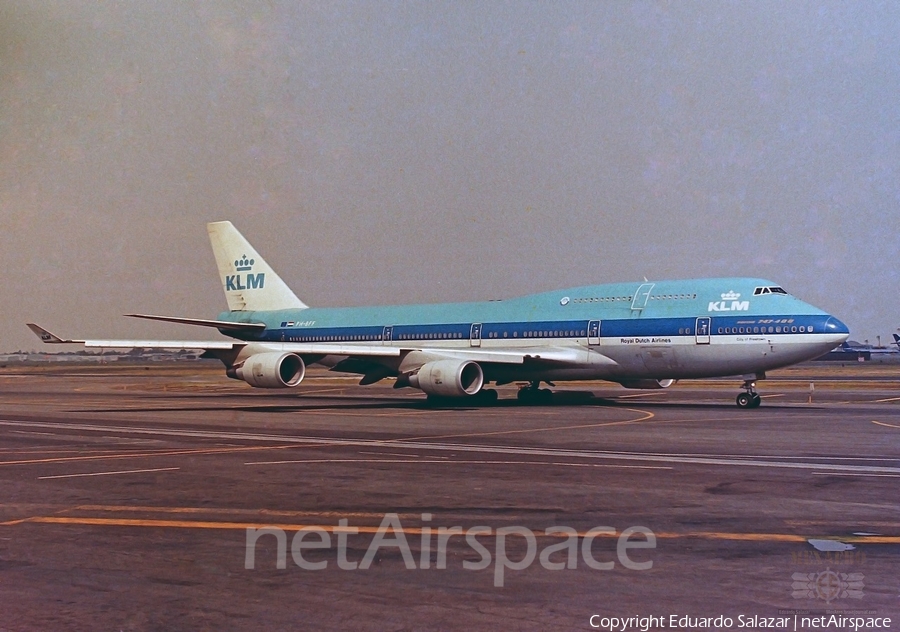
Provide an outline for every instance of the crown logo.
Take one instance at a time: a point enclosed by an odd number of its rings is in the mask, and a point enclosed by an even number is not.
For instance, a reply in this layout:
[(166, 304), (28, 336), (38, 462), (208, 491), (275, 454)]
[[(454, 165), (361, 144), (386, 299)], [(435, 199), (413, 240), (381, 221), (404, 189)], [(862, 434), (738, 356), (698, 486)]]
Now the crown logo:
[(722, 301), (728, 301), (735, 300), (739, 299), (741, 295), (740, 293), (735, 293), (733, 290), (726, 293), (720, 294)]
[(243, 255), (241, 259), (235, 260), (234, 264), (237, 271), (247, 271), (251, 270), (255, 262), (255, 259), (247, 259), (247, 255)]

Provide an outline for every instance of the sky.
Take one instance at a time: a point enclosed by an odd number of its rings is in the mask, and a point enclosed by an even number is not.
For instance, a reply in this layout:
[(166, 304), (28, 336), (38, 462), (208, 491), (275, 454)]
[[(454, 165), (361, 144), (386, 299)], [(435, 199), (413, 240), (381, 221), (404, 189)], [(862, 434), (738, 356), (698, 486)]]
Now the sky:
[(32, 320), (69, 337), (209, 338), (213, 331), (123, 318), (130, 311), (212, 319), (226, 307), (204, 223), (229, 218), (308, 305), (331, 306), (497, 299), (572, 286), (610, 282), (727, 276), (763, 276), (848, 323), (853, 339), (887, 342), (900, 325), (897, 311), (900, 192), (900, 2), (702, 2), (342, 2), (157, 0), (153, 2), (0, 0), (0, 264), (3, 268), (0, 352), (41, 347), (24, 323)]

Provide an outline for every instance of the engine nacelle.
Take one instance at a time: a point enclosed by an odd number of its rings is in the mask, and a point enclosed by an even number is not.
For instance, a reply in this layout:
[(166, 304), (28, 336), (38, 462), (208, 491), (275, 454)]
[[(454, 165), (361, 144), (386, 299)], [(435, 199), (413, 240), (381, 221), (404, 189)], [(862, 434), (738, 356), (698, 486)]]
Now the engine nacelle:
[(638, 379), (636, 380), (627, 380), (618, 382), (624, 387), (631, 389), (664, 389), (669, 387), (677, 381), (673, 379), (656, 380), (652, 379)]
[(473, 361), (448, 359), (430, 362), (423, 365), (416, 374), (409, 376), (410, 385), (420, 389), (430, 395), (448, 397), (461, 397), (474, 395), (480, 391), (484, 383), (484, 375), (480, 365)]
[(305, 376), (305, 364), (302, 358), (293, 353), (273, 352), (266, 352), (253, 355), (246, 359), (242, 365), (228, 372), (228, 376), (243, 380), (252, 386), (262, 388), (287, 388), (297, 386)]

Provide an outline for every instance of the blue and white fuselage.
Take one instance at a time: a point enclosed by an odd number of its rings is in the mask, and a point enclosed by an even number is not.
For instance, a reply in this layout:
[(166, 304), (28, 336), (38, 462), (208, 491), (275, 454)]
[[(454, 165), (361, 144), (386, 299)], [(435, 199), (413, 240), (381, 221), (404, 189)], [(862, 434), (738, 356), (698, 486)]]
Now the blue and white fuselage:
[(547, 358), (570, 357), (551, 366), (486, 362), (485, 381), (608, 379), (616, 381), (660, 380), (760, 373), (822, 355), (842, 342), (850, 332), (838, 319), (783, 292), (756, 293), (761, 289), (780, 288), (773, 282), (748, 277), (586, 286), (491, 302), (349, 308), (319, 308), (219, 314), (220, 321), (265, 322), (266, 330), (237, 334), (246, 342), (281, 343), (286, 351), (296, 344), (340, 344), (344, 353), (378, 344), (402, 351), (390, 365), (399, 370), (403, 352), (421, 350), (488, 357), (488, 351), (515, 352), (538, 359), (543, 349), (552, 353)]
[[(302, 303), (229, 222), (215, 222), (208, 227), (229, 309), (213, 320), (140, 315), (147, 318), (214, 327), (237, 342), (149, 341), (76, 341), (92, 346), (145, 346), (202, 348), (225, 363), (229, 375), (259, 387), (284, 387), (298, 385), (308, 364), (319, 363), (338, 371), (360, 374), (363, 385), (393, 376), (396, 386), (414, 386), (435, 397), (463, 397), (496, 392), (483, 388), (489, 383), (528, 382), (531, 386), (520, 391), (520, 398), (538, 397), (540, 381), (605, 379), (631, 387), (663, 388), (677, 379), (743, 375), (745, 392), (737, 397), (740, 407), (754, 407), (760, 403), (752, 382), (771, 370), (820, 356), (846, 340), (850, 331), (839, 319), (790, 295), (772, 281), (753, 278), (722, 278), (609, 284), (578, 287), (498, 301), (420, 305), (337, 308), (312, 308)], [(48, 342), (66, 342), (38, 327), (32, 326)]]

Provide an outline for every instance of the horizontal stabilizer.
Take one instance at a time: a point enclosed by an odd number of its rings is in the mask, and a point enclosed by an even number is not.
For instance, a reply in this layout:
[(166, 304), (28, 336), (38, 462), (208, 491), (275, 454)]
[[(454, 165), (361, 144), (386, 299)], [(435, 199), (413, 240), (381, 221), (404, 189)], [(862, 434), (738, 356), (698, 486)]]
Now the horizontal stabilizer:
[(125, 316), (130, 317), (198, 326), (213, 327), (220, 330), (237, 331), (261, 331), (265, 329), (266, 325), (262, 323), (240, 323), (228, 321), (211, 320), (190, 318), (161, 316), (156, 315), (138, 314), (126, 314)]

